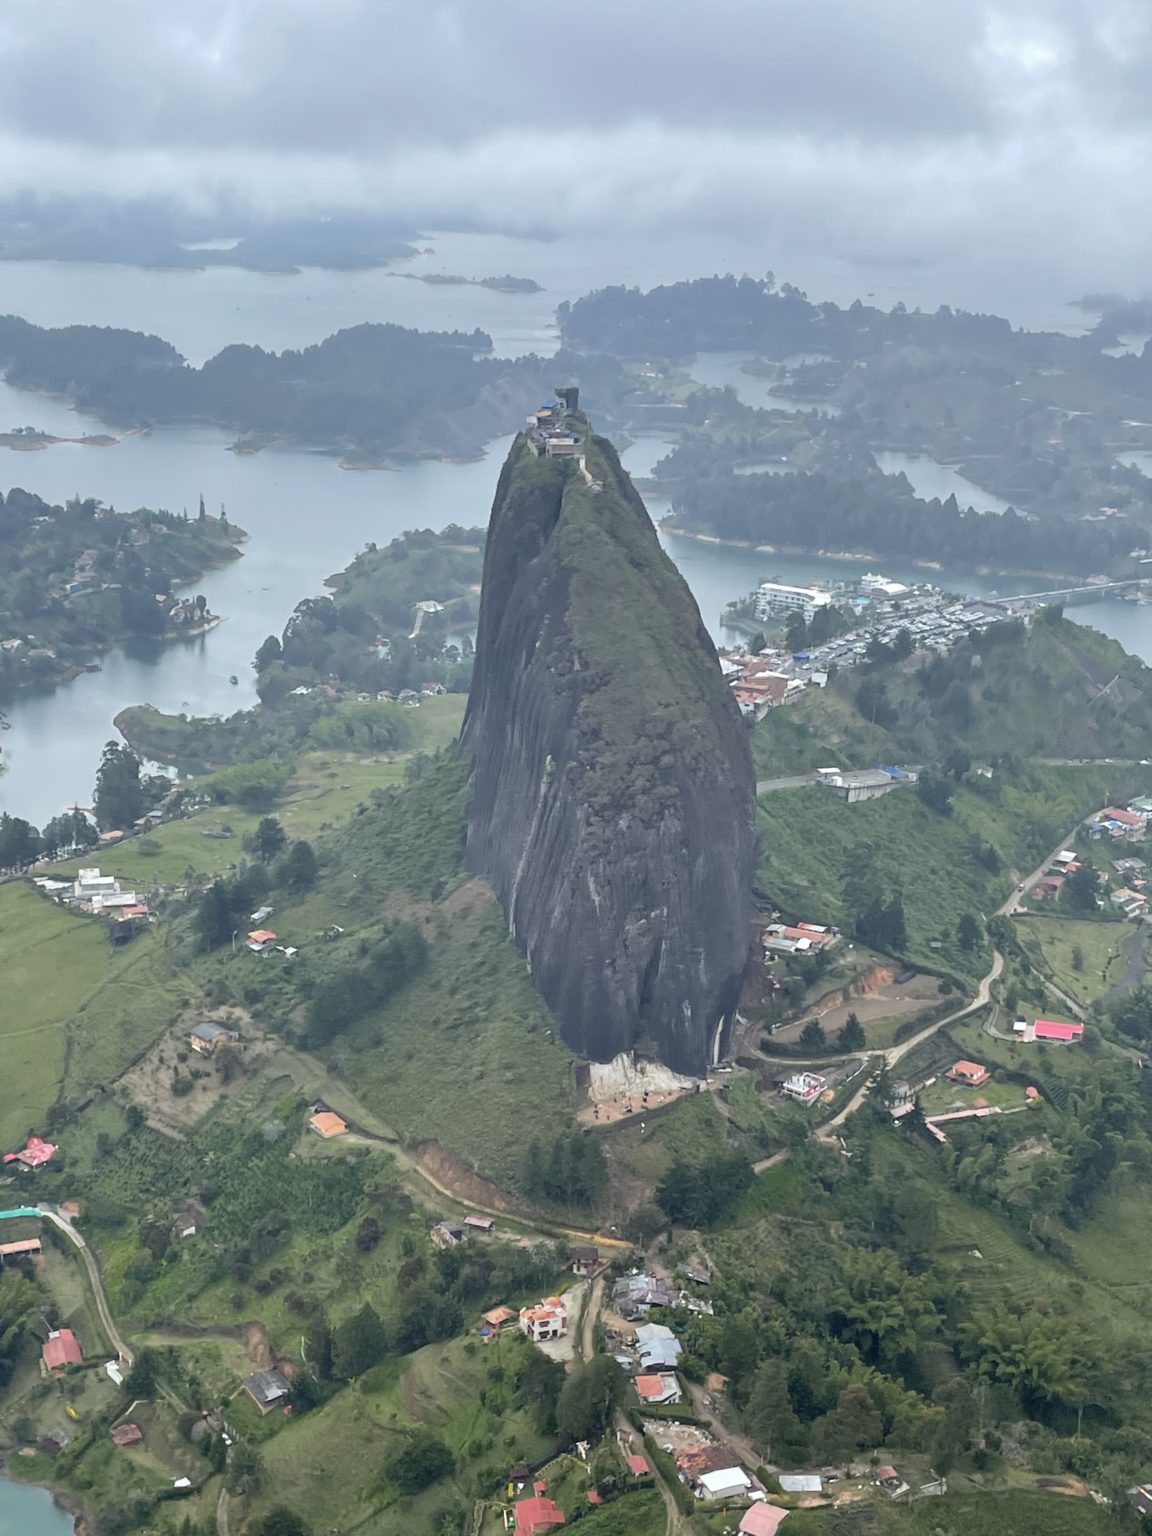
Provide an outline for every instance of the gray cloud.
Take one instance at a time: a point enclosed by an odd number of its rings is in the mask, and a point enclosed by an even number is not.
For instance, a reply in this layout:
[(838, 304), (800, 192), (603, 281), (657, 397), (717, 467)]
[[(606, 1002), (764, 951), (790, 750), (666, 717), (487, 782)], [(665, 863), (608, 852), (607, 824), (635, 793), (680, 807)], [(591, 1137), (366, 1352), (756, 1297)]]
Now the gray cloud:
[(833, 250), (1001, 252), (1010, 257), (1063, 240), (1069, 258), (1107, 273), (1136, 262), (1150, 232), (1135, 202), (1152, 137), (1152, 10), (1144, 0), (670, 0), (593, 0), (559, 11), (532, 0), (427, 0), (204, 0), (181, 8), (147, 1), (12, 0), (0, 15), (0, 184), (174, 192), (204, 202), (237, 191), (270, 207), (382, 205), (432, 224), (462, 215), (503, 223), (601, 229), (740, 219), (777, 235), (796, 227)]

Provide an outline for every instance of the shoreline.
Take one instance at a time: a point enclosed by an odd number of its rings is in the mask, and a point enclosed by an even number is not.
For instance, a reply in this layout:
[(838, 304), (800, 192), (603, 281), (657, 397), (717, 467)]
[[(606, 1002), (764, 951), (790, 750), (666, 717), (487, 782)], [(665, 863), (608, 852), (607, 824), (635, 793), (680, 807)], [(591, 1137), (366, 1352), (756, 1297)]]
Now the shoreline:
[[(670, 536), (691, 539), (701, 543), (745, 550), (767, 555), (850, 561), (867, 564), (882, 562), (893, 557), (877, 552), (841, 551), (782, 544), (778, 545), (761, 544), (748, 540), (732, 539), (661, 523), (658, 531)], [(1020, 568), (1008, 569), (966, 564), (954, 560), (954, 568), (982, 576), (1024, 577), (1074, 582), (1081, 578), (1066, 572)], [(914, 559), (908, 562), (923, 570), (938, 571), (943, 569), (942, 561)]]
[(47, 1493), (54, 1507), (71, 1521), (73, 1536), (86, 1536), (90, 1522), (89, 1512), (85, 1504), (70, 1488), (40, 1479), (28, 1479), (10, 1474), (9, 1465), (16, 1453), (9, 1457), (0, 1452), (0, 1479), (15, 1487), (38, 1489)]

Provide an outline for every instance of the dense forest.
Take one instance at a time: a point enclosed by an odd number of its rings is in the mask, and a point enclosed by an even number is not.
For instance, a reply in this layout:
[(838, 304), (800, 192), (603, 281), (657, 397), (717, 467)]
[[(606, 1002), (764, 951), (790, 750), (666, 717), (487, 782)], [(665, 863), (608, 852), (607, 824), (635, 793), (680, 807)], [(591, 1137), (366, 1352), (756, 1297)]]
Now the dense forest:
[(778, 288), (771, 274), (764, 279), (724, 277), (703, 278), (655, 288), (648, 292), (617, 286), (598, 290), (558, 309), (565, 344), (635, 358), (686, 358), (699, 351), (742, 350), (779, 358), (798, 353), (824, 352), (837, 357), (868, 357), (892, 342), (944, 350), (970, 347), (983, 351), (1025, 351), (1062, 356), (1072, 344), (1068, 338), (1013, 331), (1006, 318), (955, 311), (944, 305), (932, 315), (908, 311), (900, 304), (889, 313), (857, 301), (846, 309), (830, 302), (813, 304), (802, 291), (786, 283)]
[(749, 542), (821, 550), (841, 550), (937, 561), (957, 567), (987, 566), (1028, 571), (1088, 573), (1106, 571), (1134, 547), (1148, 543), (1148, 530), (1120, 516), (1101, 523), (1067, 519), (1034, 522), (1010, 509), (1001, 515), (960, 508), (954, 496), (942, 502), (917, 499), (906, 477), (875, 474), (839, 480), (826, 474), (728, 474), (683, 481), (674, 499), (672, 520), (677, 526)]

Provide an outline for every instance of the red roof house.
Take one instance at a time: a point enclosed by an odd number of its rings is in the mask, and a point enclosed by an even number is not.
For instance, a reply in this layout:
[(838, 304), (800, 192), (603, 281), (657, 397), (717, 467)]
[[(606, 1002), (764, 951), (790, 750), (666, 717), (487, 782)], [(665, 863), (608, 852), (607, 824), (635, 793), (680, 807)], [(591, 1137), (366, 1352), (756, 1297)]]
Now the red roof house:
[(651, 1470), (648, 1462), (643, 1456), (636, 1454), (629, 1454), (626, 1458), (628, 1469), (631, 1475), (639, 1477), (649, 1475)]
[(125, 1423), (112, 1429), (111, 1438), (118, 1447), (125, 1448), (141, 1443), (144, 1437), (140, 1427), (133, 1423)]
[(743, 1514), (738, 1529), (742, 1536), (774, 1536), (780, 1525), (790, 1511), (764, 1502), (759, 1502), (750, 1506)]
[(56, 1145), (47, 1142), (32, 1134), (28, 1139), (26, 1146), (19, 1152), (5, 1154), (3, 1160), (5, 1164), (16, 1162), (29, 1169), (37, 1168), (50, 1161), (57, 1150)]
[(1071, 1043), (1081, 1039), (1085, 1027), (1080, 1023), (1070, 1023), (1037, 1019), (1034, 1024), (1034, 1037), (1038, 1040), (1045, 1040), (1060, 1043)]
[(515, 1536), (537, 1536), (564, 1524), (565, 1518), (563, 1513), (553, 1500), (547, 1497), (538, 1496), (521, 1500), (514, 1505), (515, 1521)]
[(66, 1365), (83, 1363), (83, 1356), (80, 1346), (72, 1330), (65, 1328), (51, 1333), (42, 1348), (42, 1356), (45, 1366), (50, 1370), (63, 1369)]

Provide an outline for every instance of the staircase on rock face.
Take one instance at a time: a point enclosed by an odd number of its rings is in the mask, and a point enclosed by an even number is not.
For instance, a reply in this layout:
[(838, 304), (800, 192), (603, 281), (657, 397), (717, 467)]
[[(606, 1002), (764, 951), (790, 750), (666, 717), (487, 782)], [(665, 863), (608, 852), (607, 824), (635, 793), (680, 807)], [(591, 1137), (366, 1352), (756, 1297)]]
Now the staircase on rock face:
[(557, 391), (557, 405), (541, 408), (513, 444), (499, 480), (487, 543), (473, 683), (461, 739), (474, 768), (467, 850), (468, 865), (491, 882), (537, 986), (573, 1051), (601, 1061), (641, 1044), (677, 1071), (700, 1075), (730, 1032), (747, 957), (753, 853), (754, 776), (746, 731), (690, 592), (657, 540), (651, 521), (610, 443), (592, 434), (573, 391)]

